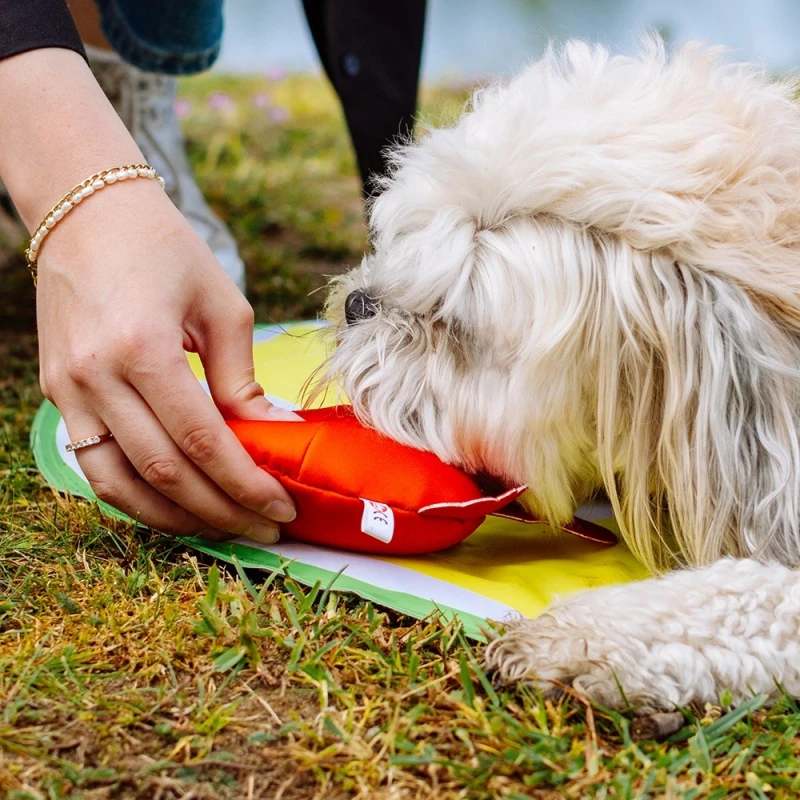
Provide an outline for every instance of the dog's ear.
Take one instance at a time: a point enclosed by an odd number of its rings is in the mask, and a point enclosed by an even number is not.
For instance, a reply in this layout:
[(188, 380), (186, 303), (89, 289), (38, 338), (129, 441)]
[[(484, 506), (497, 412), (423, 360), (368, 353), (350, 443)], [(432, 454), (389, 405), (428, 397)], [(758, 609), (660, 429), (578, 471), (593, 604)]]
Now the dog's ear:
[(800, 335), (785, 323), (788, 316), (732, 279), (672, 260), (667, 253), (641, 253), (618, 241), (614, 270), (609, 270), (604, 291), (609, 300), (597, 338), (597, 411), (598, 459), (605, 484), (626, 541), (649, 568), (660, 569), (678, 557), (695, 564), (709, 563), (724, 555), (790, 558), (800, 540), (800, 459), (800, 442), (797, 407), (800, 394)]

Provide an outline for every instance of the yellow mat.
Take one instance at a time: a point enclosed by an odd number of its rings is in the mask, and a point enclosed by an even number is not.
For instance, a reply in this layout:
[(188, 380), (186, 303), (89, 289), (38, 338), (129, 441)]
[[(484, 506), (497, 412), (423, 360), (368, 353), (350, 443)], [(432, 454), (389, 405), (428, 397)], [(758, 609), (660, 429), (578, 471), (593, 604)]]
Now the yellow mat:
[[(647, 573), (623, 546), (602, 547), (544, 527), (491, 518), (462, 544), (442, 552), (421, 557), (385, 558), (358, 555), (286, 541), (267, 547), (242, 539), (218, 545), (189, 539), (191, 546), (228, 560), (235, 558), (246, 567), (287, 570), (295, 579), (311, 584), (318, 581), (326, 585), (335, 578), (334, 588), (351, 592), (418, 618), (439, 610), (447, 616), (458, 615), (469, 634), (477, 636), (486, 619), (497, 620), (520, 614), (531, 616), (540, 613), (551, 600), (591, 587), (643, 578)], [(255, 375), (272, 401), (286, 407), (295, 408), (303, 384), (324, 357), (318, 322), (261, 327), (254, 334)], [(45, 402), (36, 418), (32, 438), (37, 464), (54, 488), (94, 499), (74, 457), (62, 450), (68, 436), (56, 408)], [(582, 508), (581, 514), (614, 529), (607, 507)], [(187, 356), (198, 379), (203, 380), (202, 366), (196, 355)], [(106, 506), (108, 513), (120, 514)]]

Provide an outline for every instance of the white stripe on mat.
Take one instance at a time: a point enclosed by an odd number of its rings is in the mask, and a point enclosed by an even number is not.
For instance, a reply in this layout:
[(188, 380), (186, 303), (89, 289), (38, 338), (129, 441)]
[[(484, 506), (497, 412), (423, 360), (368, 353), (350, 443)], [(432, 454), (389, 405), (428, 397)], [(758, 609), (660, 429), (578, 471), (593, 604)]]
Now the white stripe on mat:
[(289, 561), (295, 561), (336, 573), (346, 566), (345, 575), (380, 588), (407, 594), (480, 617), (501, 621), (513, 616), (518, 618), (521, 613), (512, 607), (486, 597), (478, 593), (382, 559), (376, 556), (362, 555), (295, 542), (280, 542), (274, 545), (265, 545), (240, 537), (231, 542), (271, 552)]

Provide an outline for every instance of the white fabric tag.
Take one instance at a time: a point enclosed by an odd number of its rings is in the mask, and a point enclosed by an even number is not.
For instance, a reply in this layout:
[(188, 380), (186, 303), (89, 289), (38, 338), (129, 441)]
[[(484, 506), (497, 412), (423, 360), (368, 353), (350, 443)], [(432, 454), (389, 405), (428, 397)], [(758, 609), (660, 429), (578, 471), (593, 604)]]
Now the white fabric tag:
[(362, 516), (361, 531), (385, 543), (389, 543), (393, 539), (394, 529), (394, 517), (392, 509), (384, 504), (360, 498), (364, 504), (364, 510)]

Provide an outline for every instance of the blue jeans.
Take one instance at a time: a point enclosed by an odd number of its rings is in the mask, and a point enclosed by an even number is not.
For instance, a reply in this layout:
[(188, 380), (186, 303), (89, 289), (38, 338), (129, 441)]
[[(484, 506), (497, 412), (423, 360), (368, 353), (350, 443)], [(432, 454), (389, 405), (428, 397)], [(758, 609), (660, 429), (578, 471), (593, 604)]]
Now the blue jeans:
[(97, 0), (103, 31), (110, 44), (124, 60), (145, 71), (176, 75), (197, 73), (211, 67), (219, 54), (223, 29), (223, 0)]
[[(400, 3), (390, 3), (385, 0), (302, 0), (305, 15), (322, 64), (341, 101), (354, 146), (365, 195), (373, 190), (372, 176), (386, 174), (388, 168), (387, 147), (398, 139), (406, 140), (413, 130), (427, 0), (404, 0)], [(110, 44), (124, 60), (145, 71), (176, 75), (196, 73), (208, 69), (219, 55), (223, 28), (223, 0), (96, 0), (100, 12), (103, 30)]]

